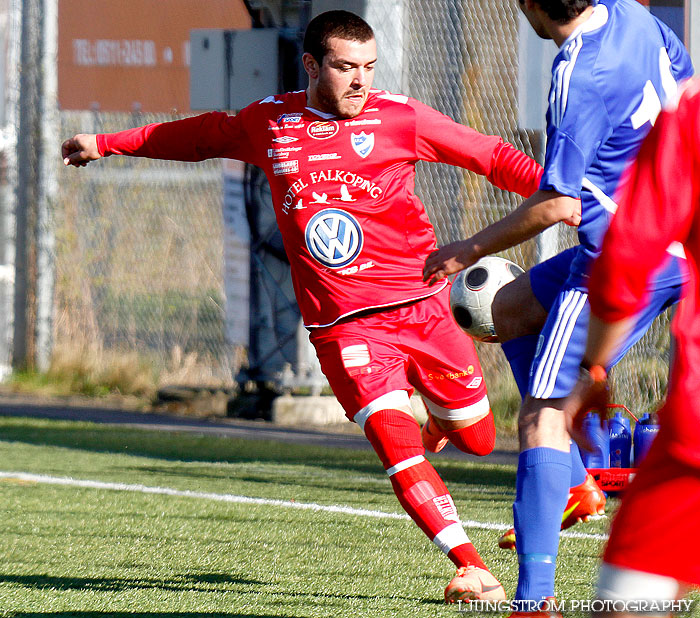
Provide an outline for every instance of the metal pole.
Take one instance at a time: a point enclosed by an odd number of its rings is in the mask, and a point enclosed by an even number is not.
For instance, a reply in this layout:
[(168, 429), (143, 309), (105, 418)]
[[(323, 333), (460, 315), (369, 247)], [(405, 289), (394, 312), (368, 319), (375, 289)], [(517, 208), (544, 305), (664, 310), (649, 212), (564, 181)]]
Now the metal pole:
[(11, 360), (13, 343), (14, 299), (15, 221), (17, 176), (17, 136), (19, 97), (20, 53), (22, 13), (22, 0), (11, 0), (4, 15), (3, 31), (7, 41), (7, 53), (3, 63), (3, 89), (1, 94), (3, 101), (3, 112), (0, 124), (2, 131), (0, 138), (0, 159), (6, 170), (6, 180), (1, 184), (0, 203), (0, 379), (4, 379), (11, 373)]
[(302, 64), (301, 59), (303, 52), (303, 40), (306, 29), (311, 19), (311, 0), (302, 0), (299, 5), (299, 21), (297, 33), (297, 73), (298, 89), (306, 89), (308, 84), (308, 77)]
[(39, 177), (40, 181), (37, 220), (37, 248), (38, 256), (37, 293), (36, 356), (37, 367), (41, 371), (47, 371), (50, 364), (53, 340), (53, 299), (55, 272), (55, 244), (52, 211), (58, 190), (57, 175), (57, 165), (59, 165), (59, 137), (57, 61), (58, 35), (58, 0), (43, 0), (43, 37), (44, 45), (42, 61), (43, 71), (43, 87), (41, 129), (42, 133)]
[(40, 131), (41, 89), (41, 9), (40, 0), (24, 0), (22, 4), (21, 44), (20, 59), (21, 63), (17, 155), (18, 170), (16, 220), (16, 234), (13, 367), (18, 368), (33, 368), (36, 354), (36, 304), (37, 258), (36, 231), (38, 220), (37, 208), (39, 199), (38, 164), (37, 154), (41, 151)]
[[(552, 257), (558, 253), (560, 231), (562, 224), (551, 226), (540, 233), (536, 238), (536, 263), (540, 263)], [(536, 159), (542, 166), (544, 163), (546, 148), (546, 131), (541, 130), (537, 132), (538, 136), (538, 151)]]
[(690, 52), (691, 58), (696, 69), (696, 74), (700, 67), (700, 7), (697, 3), (690, 0), (686, 0), (686, 29), (687, 37), (686, 44)]

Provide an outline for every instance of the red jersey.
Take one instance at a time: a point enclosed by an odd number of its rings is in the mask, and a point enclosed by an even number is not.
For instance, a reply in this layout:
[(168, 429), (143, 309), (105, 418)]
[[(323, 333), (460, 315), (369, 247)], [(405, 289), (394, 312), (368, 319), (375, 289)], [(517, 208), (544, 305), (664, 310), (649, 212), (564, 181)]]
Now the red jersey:
[(430, 288), (421, 280), (425, 257), (436, 248), (435, 235), (423, 205), (414, 193), (415, 162), (421, 160), (453, 164), (484, 175), (496, 186), (528, 196), (537, 189), (542, 170), (536, 162), (496, 136), (486, 136), (453, 120), (409, 97), (372, 90), (361, 114), (351, 119), (339, 119), (307, 107), (305, 91), (269, 97), (248, 106), (235, 116), (214, 112), (182, 120), (97, 136), (100, 154), (120, 154), (173, 160), (196, 161), (218, 157), (242, 160), (262, 168), (269, 180), (276, 217), (290, 263), (295, 292), (306, 327), (326, 326), (356, 312), (400, 304), (432, 295), (447, 284)]
[(650, 273), (665, 259), (667, 246), (673, 241), (682, 242), (686, 253), (690, 277), (674, 320), (673, 331), (678, 343), (673, 365), (666, 405), (660, 416), (671, 442), (668, 447), (683, 459), (700, 465), (700, 292), (698, 266), (700, 258), (700, 81), (688, 83), (676, 109), (663, 112), (641, 148), (636, 162), (628, 171), (619, 201), (620, 205), (605, 238), (601, 255), (594, 264), (589, 287), (591, 310), (595, 315), (610, 323), (634, 315), (644, 302), (647, 281)]

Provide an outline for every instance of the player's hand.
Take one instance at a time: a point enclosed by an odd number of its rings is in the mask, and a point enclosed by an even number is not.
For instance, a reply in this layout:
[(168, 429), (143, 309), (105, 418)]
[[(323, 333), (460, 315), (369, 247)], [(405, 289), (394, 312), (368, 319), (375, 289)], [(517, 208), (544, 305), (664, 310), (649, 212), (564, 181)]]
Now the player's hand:
[(581, 204), (580, 200), (577, 200), (578, 207), (576, 211), (569, 217), (563, 221), (567, 225), (576, 227), (580, 224), (581, 218)]
[(98, 150), (96, 134), (78, 134), (62, 143), (62, 155), (64, 165), (69, 166), (84, 167), (91, 161), (97, 160), (102, 157)]
[(589, 411), (597, 412), (603, 421), (607, 416), (607, 411), (609, 403), (609, 391), (607, 379), (597, 380), (592, 379), (588, 372), (582, 371), (580, 376), (571, 393), (564, 401), (563, 408), (567, 429), (572, 438), (580, 446), (588, 451), (593, 451), (595, 447), (586, 435), (582, 426), (585, 417)]
[(430, 254), (426, 260), (423, 270), (423, 281), (428, 283), (431, 286), (450, 275), (458, 272), (474, 264), (479, 259), (474, 254), (473, 247), (471, 242), (468, 238), (467, 240), (457, 241), (444, 246)]

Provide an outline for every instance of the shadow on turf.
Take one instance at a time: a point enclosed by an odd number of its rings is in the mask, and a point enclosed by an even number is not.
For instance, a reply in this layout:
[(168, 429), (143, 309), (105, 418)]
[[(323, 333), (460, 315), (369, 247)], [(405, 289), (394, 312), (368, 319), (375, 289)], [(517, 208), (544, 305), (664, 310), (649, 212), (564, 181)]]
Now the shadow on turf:
[[(101, 578), (62, 577), (46, 575), (20, 575), (0, 574), (0, 583), (16, 584), (28, 588), (56, 590), (73, 590), (97, 592), (121, 592), (129, 590), (149, 590), (153, 589), (180, 592), (210, 592), (214, 591), (227, 592), (242, 592), (235, 586), (251, 586), (270, 587), (272, 583), (217, 573), (203, 573), (201, 574), (187, 574), (167, 580), (159, 579)], [(47, 612), (43, 613), (14, 613), (10, 616), (127, 616), (132, 617), (145, 616), (175, 616), (179, 617), (218, 616), (226, 616), (238, 618), (248, 618), (249, 614), (223, 613), (219, 614), (181, 613), (124, 613), (102, 612)], [(366, 600), (382, 598), (376, 595), (317, 593), (294, 591), (291, 596), (297, 597), (307, 596), (316, 600), (321, 599), (349, 598)], [(425, 605), (444, 605), (443, 601), (413, 597), (399, 597), (411, 599)], [(266, 593), (289, 596), (289, 592), (267, 590)], [(272, 618), (288, 618), (283, 615), (266, 615)], [(217, 587), (216, 584), (231, 584), (227, 587)], [(387, 600), (399, 598), (387, 596)]]
[(98, 578), (62, 577), (46, 575), (18, 575), (0, 574), (0, 582), (20, 585), (28, 588), (62, 590), (84, 590), (117, 592), (136, 589), (154, 589), (181, 592), (185, 590), (189, 592), (208, 591), (217, 589), (207, 584), (228, 584), (248, 586), (269, 586), (267, 582), (214, 573), (212, 574), (190, 574), (168, 580), (164, 579)]
[[(88, 426), (62, 421), (48, 423), (25, 417), (14, 417), (11, 423), (4, 424), (0, 432), (0, 439), (100, 452), (116, 453), (178, 461), (242, 463), (253, 462), (267, 462), (342, 470), (386, 477), (374, 452), (298, 444), (207, 436), (180, 433), (175, 436), (169, 433), (95, 424)], [(515, 469), (499, 466), (484, 466), (479, 463), (445, 459), (432, 461), (445, 482), (471, 482), (496, 486), (512, 491), (515, 481)], [(209, 474), (198, 468), (190, 471), (192, 477)], [(178, 466), (177, 475), (182, 476), (184, 466)], [(0, 410), (0, 416), (7, 415), (7, 411)], [(167, 474), (169, 470), (161, 469), (161, 473)]]
[[(8, 614), (13, 618), (24, 618), (37, 617), (46, 618), (50, 617), (57, 618), (67, 618), (71, 617), (82, 618), (163, 618), (169, 617), (176, 618), (261, 618), (260, 614), (219, 613), (167, 612), (151, 612), (145, 613), (84, 611), (86, 612), (21, 612)], [(273, 614), (266, 614), (266, 618), (293, 618), (291, 615)]]

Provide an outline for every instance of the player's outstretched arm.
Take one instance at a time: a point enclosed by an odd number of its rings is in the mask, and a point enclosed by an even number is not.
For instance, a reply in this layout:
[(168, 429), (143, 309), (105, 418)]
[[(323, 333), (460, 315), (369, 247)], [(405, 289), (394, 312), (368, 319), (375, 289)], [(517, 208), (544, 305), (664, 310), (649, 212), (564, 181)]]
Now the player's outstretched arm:
[(423, 279), (431, 285), (474, 264), (482, 257), (496, 253), (517, 245), (531, 238), (556, 223), (568, 220), (580, 213), (580, 203), (577, 199), (552, 191), (538, 190), (515, 210), (502, 219), (490, 225), (468, 239), (451, 243), (430, 254), (426, 260), (423, 271)]
[(97, 144), (97, 136), (94, 134), (78, 134), (64, 141), (62, 145), (62, 155), (64, 165), (69, 166), (84, 167), (90, 162), (101, 158), (102, 156), (99, 152)]

